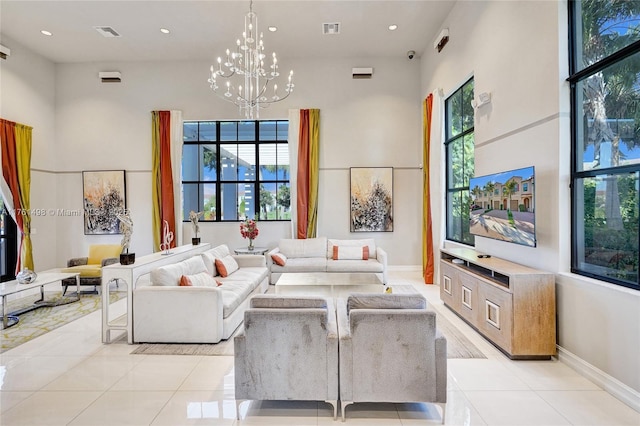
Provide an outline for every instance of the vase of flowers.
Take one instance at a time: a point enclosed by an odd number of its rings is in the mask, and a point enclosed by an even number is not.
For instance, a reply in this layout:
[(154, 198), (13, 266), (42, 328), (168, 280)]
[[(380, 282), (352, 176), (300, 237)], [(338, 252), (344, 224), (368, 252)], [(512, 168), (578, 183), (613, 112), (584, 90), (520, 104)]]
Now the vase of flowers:
[(243, 238), (249, 239), (248, 250), (254, 250), (254, 243), (253, 245), (254, 240), (259, 234), (259, 230), (257, 226), (257, 222), (253, 219), (247, 219), (240, 223), (240, 231)]

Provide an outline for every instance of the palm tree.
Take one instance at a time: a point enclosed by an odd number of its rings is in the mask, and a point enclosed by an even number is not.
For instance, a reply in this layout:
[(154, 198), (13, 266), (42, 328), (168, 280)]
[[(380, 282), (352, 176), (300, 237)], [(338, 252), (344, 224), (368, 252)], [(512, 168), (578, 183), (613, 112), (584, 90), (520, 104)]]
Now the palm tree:
[(507, 181), (503, 187), (503, 190), (505, 194), (508, 198), (508, 205), (506, 206), (506, 210), (510, 212), (511, 200), (511, 196), (515, 191), (517, 183), (513, 178)]
[(491, 181), (486, 183), (483, 189), (488, 192), (489, 196), (489, 209), (491, 209), (493, 208), (492, 199), (493, 193), (495, 189), (495, 184)]
[(471, 204), (474, 205), (478, 205), (477, 202), (478, 199), (482, 197), (481, 196), (483, 192), (481, 188), (477, 185), (471, 190), (471, 195), (472, 193), (474, 197)]
[[(612, 129), (609, 117), (622, 117), (640, 119), (640, 111), (631, 109), (640, 101), (637, 91), (638, 79), (636, 72), (640, 65), (638, 55), (634, 55), (612, 67), (606, 68), (583, 81), (583, 104), (586, 126), (585, 150), (592, 145), (594, 149), (594, 168), (618, 167), (623, 156), (620, 151), (620, 141), (630, 149), (638, 145), (640, 130), (636, 125), (634, 137), (621, 140), (620, 135)], [(640, 28), (635, 23), (640, 11), (640, 3), (633, 1), (616, 1), (584, 0), (579, 4), (582, 8), (582, 66), (587, 67), (597, 62), (607, 55), (638, 40)], [(605, 212), (609, 229), (623, 229), (617, 181), (616, 176), (606, 180), (606, 199)], [(615, 27), (622, 27), (621, 32)]]

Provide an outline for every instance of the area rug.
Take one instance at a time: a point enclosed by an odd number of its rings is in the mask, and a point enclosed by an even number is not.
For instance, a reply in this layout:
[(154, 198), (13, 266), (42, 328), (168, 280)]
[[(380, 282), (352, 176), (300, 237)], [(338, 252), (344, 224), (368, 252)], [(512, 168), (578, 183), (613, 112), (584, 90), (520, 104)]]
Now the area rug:
[[(230, 339), (214, 344), (142, 344), (130, 354), (163, 355), (193, 355), (216, 356), (233, 356), (234, 352), (233, 341), (233, 336), (242, 332), (242, 324)], [(463, 334), (449, 321), (441, 315), (437, 315), (436, 320), (438, 328), (447, 339), (447, 358), (486, 358), (486, 356)]]
[[(56, 292), (45, 292), (45, 301), (53, 302), (56, 306), (45, 306), (19, 315), (19, 323), (4, 330), (0, 330), (0, 354), (30, 340), (60, 327), (101, 308), (102, 296), (98, 294), (83, 294), (79, 301), (75, 302), (75, 295), (62, 296), (61, 291)], [(11, 313), (22, 310), (31, 306), (39, 299), (39, 295), (33, 295), (9, 302), (6, 311)], [(126, 296), (125, 292), (110, 292), (110, 304)]]

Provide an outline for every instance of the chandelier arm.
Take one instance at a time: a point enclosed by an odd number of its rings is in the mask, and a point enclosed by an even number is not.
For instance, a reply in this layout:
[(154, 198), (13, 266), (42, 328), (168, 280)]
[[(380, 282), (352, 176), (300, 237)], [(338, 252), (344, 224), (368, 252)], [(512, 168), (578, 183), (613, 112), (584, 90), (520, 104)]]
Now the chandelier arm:
[(241, 107), (242, 105), (236, 102), (236, 100), (231, 97), (226, 97), (223, 95), (222, 95), (216, 91), (214, 91), (214, 94), (221, 99), (234, 104), (235, 105)]
[(221, 71), (217, 71), (213, 72), (219, 77), (224, 78), (229, 78), (235, 75), (236, 74), (236, 70), (234, 69), (229, 71), (231, 71), (231, 73), (229, 74), (225, 74)]
[(291, 92), (286, 92), (286, 95), (282, 97), (280, 97), (276, 100), (271, 100), (261, 101), (260, 104), (266, 104), (270, 105), (281, 101), (289, 97), (289, 96)]

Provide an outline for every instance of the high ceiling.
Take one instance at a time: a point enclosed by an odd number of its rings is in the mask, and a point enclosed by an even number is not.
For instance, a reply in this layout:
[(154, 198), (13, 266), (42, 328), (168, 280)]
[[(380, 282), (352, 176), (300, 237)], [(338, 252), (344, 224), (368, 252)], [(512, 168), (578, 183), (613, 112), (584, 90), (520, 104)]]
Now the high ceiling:
[[(244, 27), (244, 14), (249, 10), (249, 1), (234, 0), (218, 1), (159, 0), (143, 1), (56, 1), (0, 0), (0, 43), (14, 50), (4, 36), (8, 37), (56, 63), (99, 61), (211, 60), (223, 54), (226, 48), (233, 48)], [(419, 54), (434, 41), (456, 0), (372, 1), (319, 0), (283, 1), (255, 0), (253, 7), (258, 16), (260, 31), (264, 33), (264, 41), (267, 55), (275, 50), (280, 58), (338, 57), (405, 56), (408, 50), (414, 50)], [(340, 22), (340, 35), (322, 35), (323, 23)], [(97, 32), (95, 26), (111, 27), (121, 35), (115, 38), (107, 38)], [(277, 32), (268, 32), (267, 26), (277, 26)], [(392, 32), (387, 28), (395, 23), (399, 28)], [(52, 36), (41, 35), (41, 30), (51, 31)], [(160, 33), (161, 28), (170, 29), (170, 34)]]

